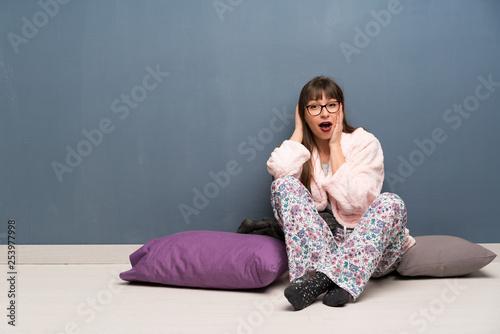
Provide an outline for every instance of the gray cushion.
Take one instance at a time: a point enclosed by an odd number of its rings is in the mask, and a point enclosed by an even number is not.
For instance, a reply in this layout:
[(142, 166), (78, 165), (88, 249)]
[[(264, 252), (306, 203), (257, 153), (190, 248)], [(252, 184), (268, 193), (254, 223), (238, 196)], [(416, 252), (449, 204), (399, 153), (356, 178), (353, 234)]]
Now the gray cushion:
[(448, 277), (465, 275), (481, 269), (492, 261), (496, 256), (496, 254), (481, 246), (458, 237), (442, 235), (432, 235), (415, 237), (416, 244), (405, 253), (397, 270), (400, 275), (407, 276), (419, 276)]

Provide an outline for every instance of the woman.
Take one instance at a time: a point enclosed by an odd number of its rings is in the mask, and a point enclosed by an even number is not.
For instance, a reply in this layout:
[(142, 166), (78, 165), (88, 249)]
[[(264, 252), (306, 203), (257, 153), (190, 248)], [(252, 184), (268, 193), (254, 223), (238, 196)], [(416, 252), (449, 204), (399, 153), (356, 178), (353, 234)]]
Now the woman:
[[(326, 292), (322, 302), (329, 306), (341, 306), (351, 298), (356, 301), (371, 276), (379, 277), (396, 269), (404, 252), (415, 243), (406, 228), (406, 209), (404, 203), (397, 195), (388, 193), (380, 194), (384, 177), (383, 154), (379, 141), (371, 134), (362, 128), (352, 128), (344, 116), (344, 98), (342, 90), (330, 77), (316, 77), (307, 83), (301, 91), (295, 117), (295, 130), (290, 139), (274, 150), (267, 163), (268, 170), (275, 180), (271, 188), (271, 198), (274, 214), (284, 232), (289, 265), (290, 286), (285, 290), (285, 296), (296, 310), (303, 309), (315, 301), (317, 297)], [(340, 225), (333, 232), (319, 215), (321, 211), (330, 211)]]

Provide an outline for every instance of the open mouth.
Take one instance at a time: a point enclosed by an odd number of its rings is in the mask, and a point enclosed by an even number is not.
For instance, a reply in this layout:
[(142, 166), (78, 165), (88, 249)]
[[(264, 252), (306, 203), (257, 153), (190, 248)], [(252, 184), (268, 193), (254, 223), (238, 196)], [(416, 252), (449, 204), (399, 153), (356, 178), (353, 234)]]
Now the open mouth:
[(319, 124), (320, 129), (325, 132), (326, 132), (330, 131), (332, 127), (332, 123), (330, 122), (323, 122)]

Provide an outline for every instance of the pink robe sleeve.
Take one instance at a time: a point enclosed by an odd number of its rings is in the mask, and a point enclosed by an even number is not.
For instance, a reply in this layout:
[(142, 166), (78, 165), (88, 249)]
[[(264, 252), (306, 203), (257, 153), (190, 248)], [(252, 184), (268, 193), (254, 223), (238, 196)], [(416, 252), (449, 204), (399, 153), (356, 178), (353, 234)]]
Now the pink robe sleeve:
[(305, 162), (310, 159), (310, 153), (308, 149), (301, 144), (294, 141), (285, 140), (282, 145), (274, 150), (267, 162), (267, 170), (275, 179), (287, 176), (292, 176), (299, 179), (302, 171), (302, 167)]
[(358, 129), (352, 135), (351, 141), (342, 148), (346, 161), (334, 174), (323, 179), (322, 186), (328, 193), (333, 212), (344, 222), (347, 227), (354, 227), (369, 206), (381, 192), (384, 178), (384, 161), (382, 148), (378, 140), (371, 134), (362, 129)]

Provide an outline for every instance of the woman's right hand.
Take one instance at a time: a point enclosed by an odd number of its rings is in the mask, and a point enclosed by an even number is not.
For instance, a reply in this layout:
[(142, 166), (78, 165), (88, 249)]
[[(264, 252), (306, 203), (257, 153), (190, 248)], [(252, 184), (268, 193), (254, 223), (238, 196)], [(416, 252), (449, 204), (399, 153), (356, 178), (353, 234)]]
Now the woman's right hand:
[(303, 126), (302, 121), (300, 117), (299, 112), (298, 105), (296, 106), (295, 115), (295, 129), (293, 134), (290, 140), (295, 141), (299, 143), (302, 143), (303, 137)]

